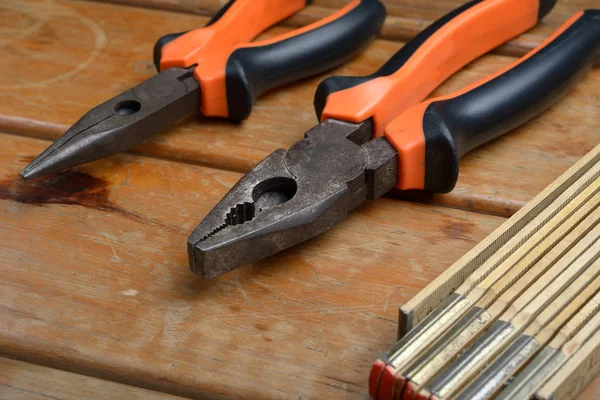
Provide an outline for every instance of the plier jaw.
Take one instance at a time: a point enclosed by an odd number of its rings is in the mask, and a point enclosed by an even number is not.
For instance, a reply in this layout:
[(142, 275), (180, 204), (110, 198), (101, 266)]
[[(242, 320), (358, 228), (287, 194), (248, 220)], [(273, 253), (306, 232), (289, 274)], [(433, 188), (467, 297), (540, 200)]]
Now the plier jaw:
[(90, 110), (72, 126), (56, 141), (19, 173), (24, 180), (55, 172), (80, 164), (90, 162), (125, 150), (143, 141), (199, 107), (200, 97), (200, 87), (193, 75), (194, 67), (189, 68), (173, 68), (163, 72), (127, 90)]
[[(188, 250), (190, 265), (193, 272), (208, 279), (268, 256), (295, 245), (326, 231), (344, 219), (350, 211), (357, 207), (374, 193), (388, 191), (396, 182), (395, 150), (390, 146), (387, 152), (377, 145), (362, 146), (372, 137), (372, 125), (370, 121), (357, 124), (330, 119), (308, 131), (304, 139), (293, 145), (288, 151), (276, 150), (241, 179), (197, 227), (188, 240)], [(389, 183), (384, 190), (380, 181), (376, 186), (372, 180), (386, 175), (386, 170), (389, 176)]]

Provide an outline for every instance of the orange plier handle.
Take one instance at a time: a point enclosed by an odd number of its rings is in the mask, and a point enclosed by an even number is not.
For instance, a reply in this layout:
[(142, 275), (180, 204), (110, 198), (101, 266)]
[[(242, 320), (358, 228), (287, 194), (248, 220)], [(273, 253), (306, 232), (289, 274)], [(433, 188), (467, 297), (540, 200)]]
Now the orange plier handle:
[[(531, 76), (515, 72), (510, 75), (519, 75), (512, 87), (501, 83), (507, 81), (506, 74), (518, 64), (500, 72), (502, 76), (493, 84), (482, 86), (499, 75), (489, 77), (453, 94), (424, 102), (425, 98), (446, 79), (475, 59), (533, 27), (553, 8), (556, 0), (473, 0), (452, 11), (431, 25), (404, 46), (374, 74), (362, 77), (330, 77), (320, 84), (315, 95), (315, 109), (320, 120), (334, 119), (355, 123), (371, 120), (373, 127), (373, 137), (385, 136), (398, 153), (398, 172), (396, 188), (401, 189), (422, 189), (442, 193), (452, 191), (458, 177), (458, 158), (474, 148), (513, 129), (539, 113), (548, 98), (555, 100), (554, 96), (543, 96), (544, 91), (553, 90), (571, 71), (559, 66), (563, 60), (557, 57), (548, 62), (536, 62)], [(586, 17), (579, 15), (572, 20), (585, 25), (586, 38), (594, 39), (598, 27), (597, 18), (591, 11)], [(509, 90), (532, 86), (537, 75), (542, 78), (558, 83), (548, 86), (532, 87), (530, 93), (518, 92), (509, 94)], [(585, 56), (591, 60), (596, 56), (591, 52)], [(556, 54), (568, 54), (562, 47)], [(435, 118), (448, 119), (434, 122)]]
[(247, 118), (257, 96), (274, 87), (323, 72), (341, 64), (359, 52), (381, 27), (386, 15), (384, 6), (377, 0), (355, 0), (328, 17), (302, 28), (272, 38), (250, 43), (256, 36), (267, 28), (299, 11), (307, 5), (307, 0), (230, 0), (205, 27), (162, 37), (157, 43), (154, 50), (155, 62), (160, 71), (174, 67), (187, 68), (195, 66), (194, 74), (201, 86), (201, 112), (207, 116), (227, 117), (238, 120)]

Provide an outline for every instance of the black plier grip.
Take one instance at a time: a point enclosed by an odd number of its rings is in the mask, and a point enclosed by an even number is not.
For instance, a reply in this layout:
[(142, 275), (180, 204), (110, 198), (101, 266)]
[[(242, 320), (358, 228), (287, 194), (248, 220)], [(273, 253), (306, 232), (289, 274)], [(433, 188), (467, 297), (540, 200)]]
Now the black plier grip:
[(182, 33), (167, 35), (160, 39), (154, 49), (154, 61), (160, 70), (171, 68), (187, 68), (195, 65), (194, 74), (201, 86), (202, 112), (205, 116), (215, 116), (241, 120), (247, 118), (256, 97), (274, 87), (323, 72), (343, 63), (360, 51), (379, 30), (385, 17), (385, 7), (377, 0), (354, 0), (334, 14), (307, 26), (273, 38), (250, 43), (252, 39), (268, 27), (302, 9), (307, 4), (306, 0), (236, 0), (228, 2), (217, 15), (205, 27)]

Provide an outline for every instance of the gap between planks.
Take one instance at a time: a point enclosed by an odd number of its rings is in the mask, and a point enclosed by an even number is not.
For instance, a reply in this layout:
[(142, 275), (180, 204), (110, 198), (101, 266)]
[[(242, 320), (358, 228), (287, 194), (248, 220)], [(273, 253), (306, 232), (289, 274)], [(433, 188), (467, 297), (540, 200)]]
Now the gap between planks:
[(158, 400), (173, 400), (182, 399), (168, 394), (128, 385), (113, 382), (75, 373), (24, 362), (9, 358), (0, 357), (0, 399), (78, 399), (83, 398), (106, 399), (118, 398)]
[[(410, 4), (403, 4), (402, 0), (381, 0), (388, 10), (386, 20), (381, 30), (377, 35), (378, 38), (397, 42), (407, 42), (436, 20), (465, 2), (461, 1), (451, 2), (436, 10), (434, 15)], [(546, 24), (541, 28), (534, 28), (523, 34), (492, 50), (492, 54), (517, 57), (521, 57), (538, 44), (536, 42), (544, 38), (575, 12), (582, 8), (579, 3), (583, 3), (588, 8), (593, 7), (592, 1), (589, 5), (583, 0), (576, 4), (571, 4), (567, 1), (560, 2), (559, 2), (541, 24)], [(129, 6), (138, 8), (153, 9), (184, 14), (191, 14), (212, 17), (226, 1), (207, 0), (203, 6), (192, 0), (181, 0), (173, 2), (166, 0), (85, 0), (85, 1)], [(314, 2), (307, 8), (280, 22), (277, 26), (283, 26), (291, 28), (299, 28), (326, 17), (336, 11), (351, 0), (332, 1)], [(414, 15), (403, 15), (409, 11), (414, 11)], [(406, 11), (398, 11), (405, 6)], [(594, 66), (600, 66), (600, 60)]]
[[(12, 132), (27, 131), (24, 135), (55, 139), (62, 134), (61, 126), (69, 125), (91, 108), (155, 74), (154, 67), (148, 57), (156, 38), (156, 26), (163, 26), (165, 32), (191, 29), (201, 24), (208, 18), (139, 8), (89, 2), (83, 3), (66, 0), (56, 0), (56, 7), (50, 8), (48, 14), (60, 16), (48, 21), (45, 29), (59, 37), (64, 25), (76, 22), (72, 16), (101, 22), (108, 42), (96, 61), (73, 76), (47, 85), (37, 85), (78, 65), (93, 48), (92, 35), (78, 34), (87, 40), (69, 41), (61, 46), (59, 41), (47, 41), (48, 33), (39, 32), (23, 42), (23, 46), (37, 48), (43, 44), (53, 59), (73, 60), (69, 63), (50, 63), (42, 80), (20, 71), (18, 67), (31, 58), (13, 50), (1, 84), (10, 84), (10, 77), (14, 76), (28, 87), (6, 92), (0, 97), (5, 105), (0, 121), (0, 131), (5, 123)], [(548, 183), (583, 155), (596, 140), (590, 117), (595, 103), (597, 74), (591, 73), (562, 103), (543, 116), (511, 134), (511, 138), (484, 147), (461, 160), (461, 176), (458, 187), (451, 194), (425, 199), (422, 194), (416, 201), (448, 205), (462, 209), (509, 217)], [(239, 130), (221, 120), (203, 124), (204, 119), (190, 118), (132, 149), (135, 154), (152, 155), (230, 171), (248, 170), (277, 148), (288, 148), (315, 124), (314, 111), (311, 106), (314, 89), (322, 75), (265, 96), (257, 102), (252, 116)], [(331, 74), (362, 75), (371, 72), (382, 64), (398, 49), (399, 43), (378, 40), (356, 59)], [(434, 96), (458, 89), (505, 66), (513, 57), (488, 56), (459, 72), (434, 92)], [(147, 28), (128, 33), (128, 20), (148, 21)], [(266, 33), (267, 38), (290, 29), (279, 27)], [(18, 20), (11, 29), (16, 33), (25, 21)], [(26, 0), (27, 9), (35, 9), (36, 0)], [(121, 51), (128, 43), (139, 43), (126, 52)], [(317, 0), (322, 3), (337, 4), (342, 0)], [(87, 29), (77, 21), (73, 30)], [(216, 4), (216, 0), (203, 0), (202, 5), (211, 3)], [(395, 1), (410, 2), (415, 0), (385, 0), (391, 4)], [(531, 163), (541, 167), (530, 171)], [(95, 82), (108, 82), (99, 88)], [(575, 125), (568, 120), (578, 120), (582, 122)], [(289, 116), (289, 110), (301, 110)], [(548, 156), (554, 159), (548, 164)]]
[[(414, 196), (410, 194), (405, 195), (399, 190), (393, 189), (382, 197), (393, 199), (399, 201), (405, 201), (425, 205), (429, 205), (435, 207), (439, 207), (472, 213), (492, 216), (495, 217), (508, 218), (505, 214), (499, 212), (495, 213), (478, 209), (469, 209), (463, 208), (450, 204), (428, 201), (427, 199), (419, 200), (418, 196)], [(150, 154), (143, 152), (138, 152), (132, 149), (123, 153), (130, 154), (138, 157), (154, 159), (180, 164), (194, 166), (235, 173), (242, 175), (248, 171), (213, 165), (209, 163), (195, 162), (192, 160), (178, 158), (169, 156), (169, 154)], [(31, 130), (27, 129), (22, 130), (16, 129), (7, 129), (3, 128), (0, 135), (4, 134), (12, 136), (42, 141), (50, 143), (54, 141), (42, 135), (34, 135), (28, 134), (25, 136), (23, 135)], [(3, 121), (2, 116), (0, 116), (0, 125)], [(437, 196), (444, 196), (443, 194)]]

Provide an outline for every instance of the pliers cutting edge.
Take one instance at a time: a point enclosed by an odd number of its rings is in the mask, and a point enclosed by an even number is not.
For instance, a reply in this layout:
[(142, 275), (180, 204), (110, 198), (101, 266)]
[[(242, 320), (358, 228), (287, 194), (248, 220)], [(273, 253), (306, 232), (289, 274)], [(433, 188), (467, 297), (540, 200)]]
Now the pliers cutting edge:
[(188, 239), (188, 254), (191, 271), (205, 278), (212, 278), (290, 247), (328, 230), (344, 219), (348, 213), (366, 200), (376, 199), (394, 187), (401, 189), (420, 189), (442, 193), (450, 192), (457, 182), (459, 157), (478, 146), (508, 132), (542, 112), (561, 96), (598, 54), (598, 11), (579, 13), (543, 44), (507, 68), (481, 81), (449, 95), (423, 101), (436, 86), (471, 61), (532, 27), (553, 8), (555, 0), (474, 0), (454, 10), (427, 28), (401, 49), (373, 75), (362, 77), (331, 77), (320, 83), (315, 96), (315, 106), (321, 122), (288, 150), (276, 150), (243, 177), (201, 222)]
[(206, 116), (242, 120), (248, 117), (255, 99), (269, 89), (328, 70), (343, 63), (358, 53), (379, 30), (385, 18), (385, 7), (377, 0), (355, 0), (328, 17), (304, 27), (270, 39), (249, 43), (259, 33), (305, 7), (310, 0), (230, 0), (204, 28), (164, 36), (157, 41), (154, 50), (154, 61), (160, 73), (89, 111), (20, 173), (23, 178), (28, 179), (85, 163), (126, 150), (168, 127), (184, 116), (199, 110)]

